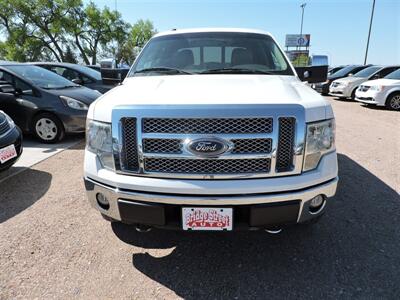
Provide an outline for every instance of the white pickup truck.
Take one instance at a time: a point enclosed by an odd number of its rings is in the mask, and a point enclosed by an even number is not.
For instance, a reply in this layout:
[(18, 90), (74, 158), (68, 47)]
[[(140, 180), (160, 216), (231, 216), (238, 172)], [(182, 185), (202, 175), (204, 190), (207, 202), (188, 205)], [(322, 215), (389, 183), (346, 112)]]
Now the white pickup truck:
[[(270, 232), (278, 232), (286, 225), (314, 222), (323, 214), (330, 197), (334, 196), (338, 180), (337, 158), (334, 141), (335, 125), (332, 108), (326, 100), (301, 81), (282, 50), (270, 34), (262, 31), (238, 29), (197, 29), (193, 30), (173, 30), (155, 35), (143, 49), (123, 83), (102, 96), (89, 107), (87, 123), (87, 141), (84, 166), (84, 179), (89, 201), (106, 219), (135, 225), (137, 230), (146, 231), (154, 227), (188, 230), (213, 230), (264, 229)], [(300, 77), (310, 82), (324, 81), (316, 67), (301, 69)]]

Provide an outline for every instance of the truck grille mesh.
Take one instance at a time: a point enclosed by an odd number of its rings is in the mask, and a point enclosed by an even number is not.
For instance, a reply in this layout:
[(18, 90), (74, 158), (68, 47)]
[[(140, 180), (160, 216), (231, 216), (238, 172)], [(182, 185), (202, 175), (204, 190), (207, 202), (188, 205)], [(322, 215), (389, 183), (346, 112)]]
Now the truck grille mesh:
[(166, 133), (189, 134), (218, 134), (241, 133), (271, 133), (273, 126), (272, 118), (219, 118), (215, 119), (203, 118), (145, 118), (143, 121), (143, 132), (148, 133)]
[(234, 143), (234, 145), (235, 145), (232, 151), (232, 153), (238, 154), (255, 153), (269, 153), (271, 152), (272, 144), (272, 140), (270, 139), (235, 139), (230, 141)]
[(180, 139), (143, 139), (143, 151), (146, 153), (178, 153), (176, 154), (182, 153), (181, 146), (182, 148), (182, 144)]
[(270, 159), (266, 158), (258, 159), (185, 159), (175, 158), (145, 158), (144, 163), (145, 171), (151, 172), (172, 173), (199, 174), (227, 174), (250, 173), (268, 173), (270, 170)]
[(277, 172), (285, 172), (290, 171), (293, 167), (293, 158), (295, 130), (295, 125), (296, 119), (292, 117), (280, 117), (279, 120), (279, 138), (277, 154), (276, 168)]
[[(251, 154), (271, 154), (274, 142), (271, 136), (259, 137), (260, 133), (272, 133), (273, 118), (242, 118), (220, 119), (142, 118), (142, 130), (147, 135), (141, 140), (142, 148), (138, 147), (137, 118), (121, 118), (123, 145), (120, 157), (122, 162), (121, 167), (126, 171), (141, 173), (170, 173), (166, 176), (173, 177), (174, 173), (201, 175), (202, 174), (233, 174), (270, 173), (271, 163), (271, 158), (265, 157), (251, 157)], [(244, 137), (232, 136), (230, 140), (233, 145), (232, 149), (225, 157), (204, 159), (200, 158), (184, 152), (184, 141), (181, 137), (177, 138), (173, 133), (180, 134), (186, 133), (207, 134), (248, 134)], [(275, 163), (274, 173), (287, 172), (294, 170), (294, 154), (296, 123), (296, 117), (278, 117), (276, 138), (277, 152)], [(241, 154), (248, 155), (248, 157), (234, 158), (235, 154)], [(155, 134), (166, 134), (172, 135), (159, 137)], [(252, 138), (252, 134), (258, 134), (258, 136)], [(156, 157), (148, 154), (160, 154)], [(183, 153), (190, 156), (181, 157)], [(143, 153), (138, 153), (141, 148)], [(163, 158), (161, 154), (166, 154)]]
[(126, 168), (132, 171), (139, 171), (139, 161), (137, 147), (137, 141), (136, 118), (125, 118), (121, 120), (123, 128), (123, 132), (124, 150), (123, 152), (125, 155), (123, 164), (127, 167)]

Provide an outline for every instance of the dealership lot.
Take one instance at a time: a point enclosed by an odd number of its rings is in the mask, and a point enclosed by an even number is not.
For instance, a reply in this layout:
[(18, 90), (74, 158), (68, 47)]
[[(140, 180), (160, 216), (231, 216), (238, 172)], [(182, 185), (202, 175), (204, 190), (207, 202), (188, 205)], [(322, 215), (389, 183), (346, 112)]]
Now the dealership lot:
[(315, 227), (302, 227), (288, 228), (279, 235), (270, 235), (260, 232), (244, 232), (229, 234), (200, 233), (196, 234), (156, 230), (141, 235), (129, 226), (107, 223), (86, 201), (82, 178), (83, 144), (73, 140), (70, 148), (60, 153), (60, 146), (39, 151), (57, 154), (14, 176), (0, 182), (0, 261), (0, 298), (127, 298), (131, 299), (198, 298), (351, 298), (400, 298), (400, 268), (400, 232), (397, 225), (400, 221), (400, 133), (398, 129), (400, 113), (374, 107), (366, 107), (355, 102), (334, 100), (330, 97), (336, 117), (337, 147), (339, 157), (340, 181), (337, 194), (330, 204), (327, 214)]

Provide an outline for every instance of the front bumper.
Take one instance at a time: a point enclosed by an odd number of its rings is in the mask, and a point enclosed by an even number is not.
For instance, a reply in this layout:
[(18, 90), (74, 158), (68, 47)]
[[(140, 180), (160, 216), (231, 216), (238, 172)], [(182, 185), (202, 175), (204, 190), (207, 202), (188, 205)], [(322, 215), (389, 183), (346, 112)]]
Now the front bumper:
[[(305, 189), (291, 191), (261, 194), (239, 195), (191, 195), (150, 193), (124, 189), (106, 185), (89, 178), (85, 178), (85, 185), (89, 201), (91, 205), (105, 215), (115, 220), (130, 224), (138, 224), (166, 228), (181, 229), (181, 207), (188, 206), (233, 207), (234, 213), (234, 229), (249, 228), (270, 228), (305, 222), (324, 213), (326, 204), (316, 213), (310, 212), (309, 203), (312, 198), (318, 195), (323, 195), (326, 200), (335, 195), (338, 179), (336, 177), (328, 181)], [(101, 192), (107, 199), (110, 206), (106, 209), (98, 204), (96, 197)]]
[(355, 99), (356, 101), (368, 104), (372, 104), (382, 106), (386, 105), (385, 104), (385, 98), (384, 93), (380, 92), (370, 91), (370, 90), (366, 92), (364, 92), (356, 91), (356, 97)]
[(66, 133), (80, 133), (85, 132), (86, 121), (87, 111), (72, 110), (72, 109), (67, 113), (62, 113), (58, 114), (58, 116), (62, 122)]
[(8, 146), (12, 144), (14, 145), (18, 156), (2, 164), (0, 162), (0, 170), (4, 170), (7, 169), (13, 165), (18, 160), (21, 155), (23, 150), (22, 143), (22, 133), (20, 129), (16, 126), (5, 136), (3, 136), (0, 140), (0, 149)]
[(344, 86), (332, 87), (332, 85), (329, 89), (329, 95), (337, 97), (341, 97), (346, 98), (351, 97), (351, 91), (349, 87), (348, 86)]

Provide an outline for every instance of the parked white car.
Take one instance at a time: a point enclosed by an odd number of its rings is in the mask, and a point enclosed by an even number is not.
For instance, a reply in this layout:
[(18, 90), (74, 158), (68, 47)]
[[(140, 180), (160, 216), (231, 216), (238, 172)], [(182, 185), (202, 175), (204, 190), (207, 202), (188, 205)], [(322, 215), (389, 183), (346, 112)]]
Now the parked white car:
[(371, 66), (356, 73), (352, 76), (339, 79), (332, 82), (329, 89), (329, 94), (340, 98), (344, 99), (348, 98), (355, 99), (355, 93), (357, 89), (362, 83), (366, 81), (371, 80), (382, 78), (392, 72), (399, 68), (400, 66)]
[(373, 104), (379, 106), (385, 106), (393, 110), (400, 110), (400, 68), (381, 79), (370, 81), (364, 83), (357, 89), (356, 94), (356, 100), (363, 103), (369, 104)]

